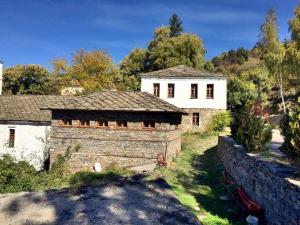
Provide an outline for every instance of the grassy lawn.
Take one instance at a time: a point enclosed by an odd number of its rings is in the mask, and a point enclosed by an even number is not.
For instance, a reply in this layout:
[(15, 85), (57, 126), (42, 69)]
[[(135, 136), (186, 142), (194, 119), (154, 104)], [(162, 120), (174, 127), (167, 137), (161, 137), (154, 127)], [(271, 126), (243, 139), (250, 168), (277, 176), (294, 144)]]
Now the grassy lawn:
[(217, 136), (206, 136), (199, 134), (185, 134), (182, 139), (183, 143), (182, 151), (170, 166), (171, 167), (158, 169), (154, 171), (150, 174), (149, 179), (154, 179), (158, 177), (162, 177), (170, 184), (181, 203), (188, 207), (199, 219), (204, 225), (221, 225), (230, 224), (237, 225), (244, 224), (241, 210), (236, 206), (235, 202), (231, 200), (226, 201), (218, 199), (222, 196), (228, 195), (222, 180), (222, 165), (217, 156)]

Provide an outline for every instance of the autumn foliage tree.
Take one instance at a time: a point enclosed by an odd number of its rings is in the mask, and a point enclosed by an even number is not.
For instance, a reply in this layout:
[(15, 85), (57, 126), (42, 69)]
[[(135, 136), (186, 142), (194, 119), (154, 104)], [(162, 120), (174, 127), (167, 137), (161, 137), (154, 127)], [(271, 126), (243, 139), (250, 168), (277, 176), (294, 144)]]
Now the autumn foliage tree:
[(115, 80), (118, 75), (118, 71), (113, 64), (111, 56), (106, 53), (106, 52), (98, 50), (88, 51), (81, 49), (74, 53), (71, 64), (67, 64), (67, 60), (63, 59), (58, 59), (53, 61), (53, 72), (60, 81), (62, 87), (73, 86), (79, 86), (84, 88), (88, 92), (100, 90), (113, 89), (118, 89), (121, 84), (116, 84)]

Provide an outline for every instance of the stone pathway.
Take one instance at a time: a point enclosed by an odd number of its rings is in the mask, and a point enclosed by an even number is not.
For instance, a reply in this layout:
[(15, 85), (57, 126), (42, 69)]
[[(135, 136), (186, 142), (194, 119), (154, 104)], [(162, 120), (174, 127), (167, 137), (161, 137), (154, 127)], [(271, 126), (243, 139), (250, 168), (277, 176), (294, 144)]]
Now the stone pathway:
[(286, 157), (286, 156), (280, 149), (280, 147), (284, 141), (283, 136), (281, 134), (279, 129), (273, 129), (272, 132), (272, 139), (270, 145), (270, 154), (274, 156), (282, 158)]
[(92, 224), (111, 225), (115, 225), (119, 224), (126, 225), (151, 225), (155, 224), (178, 225), (200, 225), (195, 216), (190, 213), (186, 208), (181, 205), (174, 195), (165, 181), (161, 179), (150, 182), (145, 182), (134, 180), (121, 180), (114, 184), (110, 184), (99, 187), (90, 187), (80, 188), (75, 194), (66, 189), (54, 191), (38, 192), (28, 192), (0, 195), (0, 224), (11, 225), (29, 225), (38, 224), (51, 225), (49, 224), (62, 225), (81, 224), (88, 225)]

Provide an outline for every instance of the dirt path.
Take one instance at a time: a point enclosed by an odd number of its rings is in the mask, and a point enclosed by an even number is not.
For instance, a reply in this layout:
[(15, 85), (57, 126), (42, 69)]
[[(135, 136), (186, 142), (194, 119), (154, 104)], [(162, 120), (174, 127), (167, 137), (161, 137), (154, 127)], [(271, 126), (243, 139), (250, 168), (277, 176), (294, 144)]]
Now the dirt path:
[(31, 192), (0, 195), (0, 224), (10, 225), (18, 225), (41, 224), (47, 225), (54, 224), (60, 225), (81, 224), (88, 225), (92, 224), (111, 225), (123, 224), (138, 225), (167, 224), (166, 225), (182, 224), (199, 225), (196, 218), (184, 207), (178, 201), (170, 190), (168, 185), (162, 180), (158, 180), (154, 182), (129, 181), (125, 180), (113, 185), (108, 185), (101, 187), (80, 188), (75, 195), (67, 190), (40, 192)]

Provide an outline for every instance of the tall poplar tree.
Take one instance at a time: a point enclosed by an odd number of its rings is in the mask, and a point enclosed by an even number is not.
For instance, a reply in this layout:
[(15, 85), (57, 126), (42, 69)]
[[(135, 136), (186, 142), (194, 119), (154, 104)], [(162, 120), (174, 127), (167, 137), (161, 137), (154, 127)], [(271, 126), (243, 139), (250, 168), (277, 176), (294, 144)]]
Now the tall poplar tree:
[(284, 96), (283, 89), (283, 74), (285, 71), (285, 57), (286, 51), (283, 45), (280, 41), (278, 35), (277, 18), (274, 9), (270, 9), (267, 14), (266, 19), (264, 23), (261, 27), (260, 44), (262, 52), (262, 57), (271, 75), (273, 75), (279, 85), (280, 95), (282, 102), (284, 113), (286, 113), (286, 109)]

